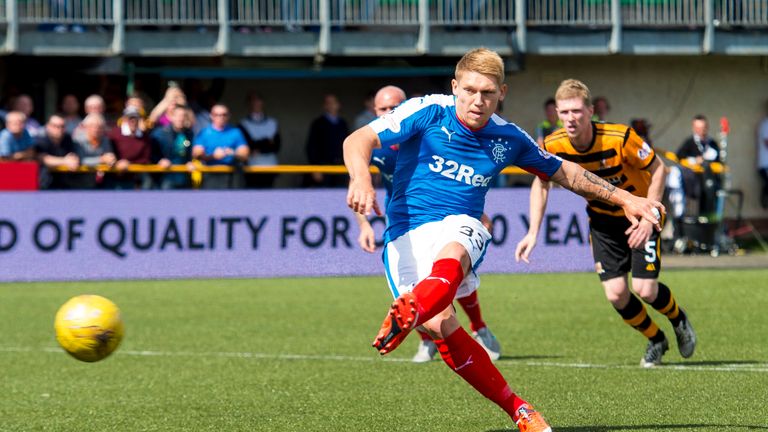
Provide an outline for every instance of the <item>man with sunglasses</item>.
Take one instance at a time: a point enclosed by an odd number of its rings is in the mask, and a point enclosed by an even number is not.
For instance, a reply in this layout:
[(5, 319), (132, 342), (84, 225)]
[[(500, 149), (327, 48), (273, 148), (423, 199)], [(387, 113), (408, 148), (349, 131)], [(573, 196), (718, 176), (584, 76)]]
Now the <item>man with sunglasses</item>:
[[(194, 139), (192, 154), (193, 158), (201, 161), (207, 165), (221, 165), (234, 166), (247, 162), (250, 151), (247, 143), (240, 129), (229, 124), (229, 108), (222, 104), (216, 104), (211, 109), (211, 125), (201, 130)], [(206, 173), (203, 177), (202, 189), (227, 189), (235, 186), (234, 177), (232, 173)]]

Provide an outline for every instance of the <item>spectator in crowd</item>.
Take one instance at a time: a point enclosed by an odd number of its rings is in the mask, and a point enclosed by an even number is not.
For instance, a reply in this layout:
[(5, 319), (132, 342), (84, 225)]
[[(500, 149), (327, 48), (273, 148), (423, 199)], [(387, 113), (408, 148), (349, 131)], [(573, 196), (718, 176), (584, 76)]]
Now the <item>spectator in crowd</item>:
[(32, 138), (25, 126), (27, 119), (26, 115), (22, 112), (16, 111), (10, 111), (6, 116), (6, 128), (0, 132), (0, 160), (13, 161), (26, 161), (35, 159), (34, 143)]
[[(89, 114), (96, 114), (100, 115), (106, 126), (106, 121), (105, 117), (106, 105), (104, 100), (99, 94), (93, 94), (86, 98), (83, 105), (86, 118)], [(80, 142), (87, 140), (84, 119), (73, 131), (71, 134), (73, 141)]]
[[(141, 115), (138, 109), (132, 106), (125, 108), (120, 119), (120, 124), (109, 131), (108, 137), (112, 142), (117, 160), (116, 168), (120, 170), (126, 170), (130, 164), (151, 164), (151, 150), (148, 135), (140, 130)], [(139, 184), (144, 188), (150, 188), (151, 180), (147, 174), (138, 175), (122, 173), (115, 176), (110, 185), (117, 189), (135, 189)]]
[[(65, 130), (67, 134), (71, 135), (79, 124), (83, 121), (80, 115), (80, 104), (77, 97), (73, 94), (67, 94), (62, 99), (60, 108), (62, 117), (65, 122)], [(46, 125), (46, 133), (48, 133), (48, 128)]]
[[(167, 168), (173, 165), (182, 165), (191, 162), (193, 134), (189, 124), (188, 116), (190, 111), (186, 106), (177, 105), (171, 112), (170, 124), (166, 126), (155, 128), (150, 135), (150, 139), (154, 161), (163, 168)], [(190, 175), (185, 173), (168, 173), (161, 176), (159, 184), (161, 189), (181, 189), (190, 187)]]
[(13, 100), (11, 108), (12, 111), (18, 111), (24, 113), (26, 117), (25, 127), (29, 134), (33, 138), (44, 135), (45, 131), (38, 121), (32, 117), (34, 110), (34, 103), (31, 97), (26, 94), (21, 94)]
[(677, 151), (677, 157), (681, 160), (687, 160), (691, 164), (701, 164), (705, 162), (720, 162), (720, 154), (718, 143), (708, 135), (709, 127), (707, 118), (701, 114), (697, 114), (692, 120), (691, 128), (693, 133), (685, 140)]
[[(81, 165), (94, 167), (100, 165), (114, 166), (117, 161), (112, 144), (106, 134), (106, 122), (103, 115), (94, 112), (86, 116), (81, 124), (83, 133), (73, 137), (76, 153), (80, 160)], [(104, 176), (103, 172), (97, 172), (95, 175), (90, 173), (81, 175), (77, 180), (78, 187), (83, 188), (92, 188), (103, 185)]]
[(556, 130), (562, 127), (562, 122), (558, 117), (556, 106), (554, 98), (550, 98), (545, 101), (544, 106), (545, 119), (536, 126), (535, 132), (535, 136), (537, 143), (542, 148), (544, 143), (544, 138)]
[(718, 143), (708, 135), (709, 127), (707, 118), (703, 114), (698, 114), (693, 117), (691, 125), (692, 133), (681, 145), (675, 154), (680, 161), (685, 161), (690, 166), (699, 166), (703, 169), (699, 176), (689, 169), (682, 169), (682, 180), (686, 198), (691, 198), (690, 204), (685, 204), (694, 207), (693, 212), (697, 215), (715, 212), (716, 200), (716, 192), (720, 187), (720, 178), (712, 171), (710, 163), (715, 162), (720, 162), (720, 151)]
[(603, 122), (607, 121), (607, 116), (611, 108), (609, 103), (606, 97), (602, 96), (598, 96), (593, 99), (593, 103), (594, 113), (592, 119), (594, 121), (598, 121)]
[[(768, 111), (758, 126), (757, 142), (758, 150), (758, 171), (763, 183), (760, 197), (760, 202), (763, 209), (768, 209)], [(766, 103), (766, 107), (768, 110), (768, 103)]]
[(101, 96), (97, 94), (93, 94), (86, 98), (84, 102), (84, 109), (86, 116), (92, 113), (96, 113), (103, 116), (106, 110), (106, 105), (104, 100)]
[(356, 130), (368, 124), (377, 117), (375, 113), (374, 105), (374, 101), (375, 93), (370, 91), (366, 96), (363, 102), (364, 108), (355, 118), (354, 123), (354, 129)]
[[(326, 94), (323, 100), (323, 114), (314, 120), (310, 127), (306, 147), (306, 151), (309, 164), (316, 165), (339, 165), (343, 163), (342, 150), (344, 140), (349, 134), (349, 129), (345, 120), (339, 116), (341, 106), (335, 94)], [(320, 173), (313, 173), (305, 179), (306, 186), (315, 187), (343, 186), (347, 184), (347, 179), (340, 175), (326, 176)]]
[(148, 122), (151, 127), (160, 127), (170, 125), (170, 115), (176, 105), (187, 105), (187, 98), (182, 90), (175, 82), (171, 81), (162, 100), (156, 105), (149, 115)]
[[(194, 139), (192, 154), (193, 158), (200, 160), (208, 165), (224, 165), (236, 167), (248, 161), (249, 153), (249, 147), (240, 129), (234, 127), (229, 124), (230, 113), (228, 107), (222, 104), (216, 104), (211, 109), (211, 125), (202, 130)], [(203, 176), (202, 188), (209, 189), (223, 189), (240, 187), (242, 182), (242, 173), (208, 173)]]
[[(139, 125), (139, 129), (142, 131), (146, 131), (149, 129), (147, 124), (148, 122), (148, 118), (146, 110), (144, 101), (141, 97), (135, 96), (131, 96), (126, 100), (124, 109), (130, 107), (134, 108), (138, 111), (140, 116)], [(122, 125), (123, 118), (121, 117), (118, 121), (118, 125)]]
[(69, 189), (74, 186), (69, 173), (63, 173), (57, 170), (60, 167), (65, 167), (70, 171), (74, 171), (79, 167), (80, 161), (75, 151), (75, 147), (70, 135), (66, 131), (67, 122), (63, 114), (53, 114), (45, 125), (46, 134), (36, 140), (35, 147), (38, 158), (41, 164), (40, 185), (41, 189)]
[[(250, 150), (249, 165), (260, 166), (273, 166), (278, 164), (277, 154), (279, 150), (281, 141), (278, 123), (276, 119), (265, 114), (263, 97), (254, 91), (248, 98), (250, 113), (240, 121), (239, 127), (249, 145)], [(246, 176), (246, 186), (250, 188), (267, 188), (273, 186), (275, 174), (252, 174)]]

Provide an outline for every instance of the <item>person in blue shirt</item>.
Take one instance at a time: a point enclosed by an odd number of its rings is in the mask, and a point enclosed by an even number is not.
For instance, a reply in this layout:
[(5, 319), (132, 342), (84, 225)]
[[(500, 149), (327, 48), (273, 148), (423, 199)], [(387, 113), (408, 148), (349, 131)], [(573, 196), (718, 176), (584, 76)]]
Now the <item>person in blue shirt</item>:
[[(246, 163), (250, 152), (248, 145), (240, 129), (229, 124), (229, 110), (225, 105), (217, 104), (211, 108), (211, 124), (202, 130), (195, 136), (192, 151), (192, 157), (202, 161), (208, 165), (224, 165), (233, 166), (237, 163)], [(204, 175), (202, 187), (208, 189), (215, 189), (230, 188), (234, 186), (234, 175), (229, 173), (209, 173)]]
[(35, 156), (34, 145), (33, 139), (25, 128), (26, 115), (19, 111), (11, 111), (6, 116), (6, 128), (0, 131), (0, 160), (15, 161), (25, 161), (34, 160)]
[[(455, 298), (469, 318), (473, 337), (481, 344), (493, 361), (498, 360), (502, 354), (500, 344), (483, 319), (477, 292), (480, 282), (476, 274), (472, 274), (463, 281), (461, 285), (468, 285), (457, 289), (463, 296)], [(392, 194), (393, 184), (393, 178), (399, 145), (394, 145), (373, 150), (371, 165), (376, 166), (381, 174), (381, 182), (385, 189), (384, 207), (385, 209)], [(382, 88), (375, 94), (373, 107), (376, 115), (381, 116), (393, 110), (406, 100), (406, 94), (401, 88), (390, 85)], [(417, 363), (423, 363), (431, 361), (437, 352), (437, 346), (428, 333), (422, 330), (417, 330), (421, 339), (416, 352), (411, 361)], [(374, 230), (366, 217), (356, 212), (356, 217), (360, 230), (358, 242), (362, 249), (370, 253), (375, 253), (376, 245)], [(480, 220), (487, 229), (491, 230), (491, 221), (484, 213)]]
[(503, 61), (497, 53), (483, 47), (467, 52), (457, 64), (452, 82), (452, 95), (433, 95), (408, 100), (393, 111), (352, 133), (344, 142), (344, 160), (350, 175), (347, 203), (352, 210), (364, 215), (381, 214), (369, 169), (373, 149), (398, 143), (399, 150), (395, 168), (392, 197), (386, 209), (389, 224), (384, 235), (384, 259), (386, 276), (395, 299), (372, 345), (383, 355), (395, 349), (415, 327), (422, 326), (431, 334), (445, 363), (478, 391), (505, 410), (522, 431), (547, 432), (552, 430), (539, 412), (512, 391), (485, 351), (460, 325), (451, 304), (461, 283), (481, 261), (491, 236), (480, 221), (489, 185), (504, 167), (516, 165), (546, 180), (552, 180), (581, 195), (606, 201), (622, 207), (631, 223), (629, 230), (637, 229), (640, 219), (647, 219), (658, 229), (663, 206), (659, 202), (637, 197), (613, 186), (574, 163), (563, 161), (539, 148), (527, 133), (493, 113), (506, 94)]

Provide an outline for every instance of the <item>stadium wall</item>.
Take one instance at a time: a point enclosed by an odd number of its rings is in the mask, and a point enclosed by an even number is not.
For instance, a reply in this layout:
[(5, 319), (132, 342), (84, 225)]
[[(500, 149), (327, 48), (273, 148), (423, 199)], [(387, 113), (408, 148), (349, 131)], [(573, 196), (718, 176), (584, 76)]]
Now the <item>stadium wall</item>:
[[(62, 192), (0, 193), (0, 281), (19, 281), (312, 276), (383, 275), (381, 255), (364, 253), (357, 244), (358, 229), (352, 213), (345, 205), (346, 191), (342, 189), (323, 190), (138, 192)], [(576, 195), (560, 190), (554, 190), (543, 224), (539, 244), (530, 265), (514, 262), (514, 248), (527, 230), (528, 189), (494, 189), (489, 193), (486, 212), (494, 222), (494, 237), (480, 271), (484, 273), (511, 273), (589, 271), (592, 267), (584, 200)], [(384, 224), (382, 217), (372, 223), (380, 239)]]

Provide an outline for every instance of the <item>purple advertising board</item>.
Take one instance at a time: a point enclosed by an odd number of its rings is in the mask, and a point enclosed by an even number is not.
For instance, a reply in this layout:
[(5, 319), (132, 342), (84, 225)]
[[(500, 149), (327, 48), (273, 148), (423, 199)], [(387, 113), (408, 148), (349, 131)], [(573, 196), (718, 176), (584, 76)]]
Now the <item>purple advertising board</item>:
[[(357, 245), (358, 230), (352, 213), (345, 205), (346, 191), (341, 189), (321, 190), (225, 191), (50, 192), (0, 193), (0, 281), (139, 279), (372, 275), (383, 273), (380, 253), (366, 254)], [(484, 273), (589, 271), (592, 265), (583, 199), (566, 191), (553, 190), (538, 242), (531, 264), (516, 263), (514, 257), (515, 245), (527, 230), (528, 189), (493, 189), (488, 194), (486, 213), (494, 220), (494, 237), (481, 268)], [(372, 222), (378, 236), (383, 232), (384, 220), (380, 217)]]

